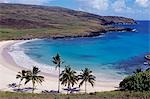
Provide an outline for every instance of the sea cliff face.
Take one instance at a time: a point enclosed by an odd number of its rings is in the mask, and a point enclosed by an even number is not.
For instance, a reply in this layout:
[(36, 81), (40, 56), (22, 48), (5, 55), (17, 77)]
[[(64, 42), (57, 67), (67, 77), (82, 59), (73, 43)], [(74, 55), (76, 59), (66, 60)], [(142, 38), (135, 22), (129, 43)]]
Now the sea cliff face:
[(111, 16), (101, 16), (85, 12), (72, 10), (70, 9), (58, 7), (39, 6), (33, 5), (12, 4), (7, 4), (1, 3), (0, 6), (0, 40), (11, 39), (21, 39), (42, 38), (51, 38), (51, 37), (55, 38), (68, 37), (84, 37), (95, 36), (99, 35), (108, 31), (118, 31), (131, 30), (129, 29), (128, 29), (110, 26), (108, 25), (117, 24), (136, 24), (136, 22), (132, 19), (123, 17)]

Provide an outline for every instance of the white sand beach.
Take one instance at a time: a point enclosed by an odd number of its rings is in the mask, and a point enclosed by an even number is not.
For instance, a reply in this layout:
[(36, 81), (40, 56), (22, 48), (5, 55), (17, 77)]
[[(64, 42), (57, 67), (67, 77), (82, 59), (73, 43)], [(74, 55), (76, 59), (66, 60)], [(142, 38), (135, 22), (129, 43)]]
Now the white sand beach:
[[(0, 91), (13, 91), (13, 88), (8, 87), (8, 84), (15, 83), (19, 84), (18, 83), (19, 81), (16, 77), (17, 72), (21, 71), (23, 69), (30, 69), (32, 68), (32, 64), (31, 67), (25, 67), (26, 64), (30, 65), (32, 61), (24, 63), (21, 63), (25, 66), (19, 67), (18, 65), (10, 55), (9, 52), (9, 47), (14, 44), (24, 42), (22, 41), (16, 41), (12, 40), (10, 41), (1, 41), (0, 44)], [(58, 71), (53, 68), (49, 66), (50, 67), (44, 68), (40, 67), (40, 70), (43, 72), (39, 75), (43, 75), (45, 77), (45, 81), (41, 84), (43, 85), (39, 85), (35, 88), (38, 88), (34, 91), (37, 93), (39, 93), (44, 90), (52, 90), (57, 91), (57, 80), (58, 82), (57, 73)], [(87, 91), (90, 92), (104, 91), (108, 91), (117, 89), (116, 87), (120, 86), (118, 81), (115, 82), (96, 82), (94, 87), (91, 87), (90, 84), (87, 88)], [(30, 83), (24, 86), (24, 85), (22, 82), (21, 88), (32, 87), (32, 84)], [(81, 87), (81, 92), (84, 92), (84, 87), (85, 86)], [(61, 90), (61, 92), (63, 93), (67, 92), (62, 89)], [(61, 86), (61, 88), (65, 88), (64, 86)]]

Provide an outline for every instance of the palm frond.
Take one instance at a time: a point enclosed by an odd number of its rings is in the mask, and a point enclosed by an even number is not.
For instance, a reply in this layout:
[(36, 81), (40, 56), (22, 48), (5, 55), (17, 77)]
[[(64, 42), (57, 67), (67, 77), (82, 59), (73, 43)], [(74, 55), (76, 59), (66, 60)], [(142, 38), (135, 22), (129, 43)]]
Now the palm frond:
[(66, 69), (62, 71), (60, 75), (60, 78), (61, 84), (69, 87), (72, 86), (72, 87), (76, 84), (78, 80), (78, 76), (76, 76), (76, 72), (73, 70), (72, 70), (70, 66), (66, 66), (65, 68)]
[(88, 82), (93, 86), (94, 86), (94, 82), (96, 77), (92, 74), (92, 71), (87, 68), (86, 68), (83, 70), (82, 71), (80, 74), (79, 76), (78, 74), (78, 80), (81, 80), (80, 84), (79, 82), (79, 87), (83, 85), (84, 82)]
[(79, 88), (80, 87), (83, 85), (84, 81), (83, 79), (79, 84)]
[(31, 79), (29, 77), (27, 78), (26, 79), (25, 83), (26, 85), (29, 81), (30, 82)]

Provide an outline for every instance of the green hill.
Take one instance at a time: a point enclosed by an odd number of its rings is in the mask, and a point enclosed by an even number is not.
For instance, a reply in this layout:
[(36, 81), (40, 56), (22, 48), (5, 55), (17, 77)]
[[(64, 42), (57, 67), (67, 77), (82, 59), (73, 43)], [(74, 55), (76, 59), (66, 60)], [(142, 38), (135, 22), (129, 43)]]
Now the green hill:
[(89, 13), (79, 11), (71, 10), (66, 8), (56, 7), (42, 6), (32, 5), (14, 4), (10, 4), (0, 3), (0, 40), (13, 39), (24, 39), (37, 38), (64, 37), (68, 37), (89, 36), (94, 36), (99, 35), (103, 32), (110, 31), (119, 31), (124, 30), (124, 28), (116, 28), (112, 26), (109, 25), (111, 24), (132, 24), (136, 23), (133, 19), (121, 17), (111, 16), (101, 16)]

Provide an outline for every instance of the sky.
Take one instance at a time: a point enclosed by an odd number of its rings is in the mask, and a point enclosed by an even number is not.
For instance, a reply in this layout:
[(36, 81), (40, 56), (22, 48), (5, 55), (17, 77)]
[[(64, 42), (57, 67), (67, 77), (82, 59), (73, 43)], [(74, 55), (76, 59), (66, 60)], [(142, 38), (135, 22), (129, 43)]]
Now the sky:
[(150, 0), (0, 0), (0, 3), (11, 3), (28, 4), (38, 5), (55, 6), (59, 6), (76, 10), (78, 10), (92, 13), (105, 16), (122, 16), (135, 19), (136, 20), (150, 20)]

